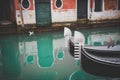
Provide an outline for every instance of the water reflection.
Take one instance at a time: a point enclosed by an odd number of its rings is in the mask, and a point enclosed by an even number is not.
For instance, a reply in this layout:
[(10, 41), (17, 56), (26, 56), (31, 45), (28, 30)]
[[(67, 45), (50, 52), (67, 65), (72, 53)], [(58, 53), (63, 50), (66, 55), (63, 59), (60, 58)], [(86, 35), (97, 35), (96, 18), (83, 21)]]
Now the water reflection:
[(16, 78), (20, 75), (20, 71), (19, 56), (19, 52), (17, 38), (16, 36), (9, 36), (5, 37), (2, 37), (2, 40), (0, 40), (1, 48), (1, 55), (0, 55), (2, 59), (1, 60), (1, 67), (0, 68), (3, 68), (1, 69), (0, 69), (2, 73), (0, 74), (3, 76), (0, 76), (2, 79), (8, 79), (9, 78), (14, 79), (18, 79)]
[(88, 45), (93, 45), (97, 46), (104, 45), (108, 45), (110, 43), (110, 39), (112, 39), (113, 43), (116, 44), (120, 44), (120, 33), (109, 33), (107, 34), (92, 34), (88, 36)]
[[(53, 66), (54, 62), (54, 58), (53, 49), (52, 37), (49, 33), (49, 35), (43, 36), (38, 37), (37, 41), (38, 47), (37, 45), (38, 49), (38, 54), (37, 52), (38, 58), (38, 63), (39, 67), (49, 67)], [(42, 37), (42, 38), (41, 39), (41, 37)]]
[(37, 45), (36, 41), (24, 41), (22, 42), (23, 41), (19, 42), (19, 50), (20, 54), (24, 56), (24, 64), (30, 64), (34, 63), (35, 57), (37, 53)]
[(115, 27), (103, 28), (97, 28), (84, 30), (80, 30), (85, 36), (85, 44), (90, 45), (98, 46), (102, 45), (106, 45), (110, 43), (110, 37), (114, 43), (115, 44), (120, 44), (120, 27), (119, 26), (117, 27), (113, 28)]
[[(64, 42), (63, 33), (49, 33), (49, 34), (44, 33), (42, 34), (37, 34), (33, 36), (19, 36), (19, 46), (20, 58), (21, 72), (20, 79), (22, 79), (26, 78), (30, 80), (38, 79), (47, 80), (56, 80), (60, 79), (63, 80), (67, 80), (72, 72), (73, 71), (79, 69), (79, 66), (75, 66), (74, 60), (73, 59), (69, 54), (67, 50), (65, 52), (64, 46)], [(63, 70), (68, 66), (72, 66), (71, 67), (70, 69), (66, 69), (64, 73), (63, 74)], [(70, 64), (66, 64), (69, 62), (70, 62)], [(29, 77), (27, 76), (24, 75), (29, 75)], [(24, 76), (26, 77), (23, 77)]]
[(57, 53), (57, 57), (59, 60), (63, 60), (64, 56), (64, 51), (62, 50)]
[[(86, 73), (81, 70), (80, 65), (80, 61), (76, 61), (69, 53), (67, 48), (64, 47), (64, 41), (63, 32), (54, 32), (52, 33), (48, 32), (50, 33), (35, 34), (31, 36), (27, 35), (19, 35), (1, 36), (0, 43), (0, 80), (8, 80), (10, 79), (15, 80), (19, 79), (17, 80), (111, 80), (115, 78), (110, 78), (94, 76)], [(86, 44), (91, 45), (103, 45), (106, 43), (104, 42), (109, 42), (110, 37), (112, 37), (112, 40), (117, 44), (119, 44), (120, 42), (120, 32), (118, 27), (117, 30), (114, 31), (113, 29), (107, 30), (109, 29), (97, 29), (79, 30), (85, 35), (86, 43)]]
[(64, 40), (63, 35), (57, 34), (58, 35), (53, 35), (53, 48), (56, 61), (57, 60), (63, 60), (64, 58), (64, 54), (65, 56), (64, 51)]

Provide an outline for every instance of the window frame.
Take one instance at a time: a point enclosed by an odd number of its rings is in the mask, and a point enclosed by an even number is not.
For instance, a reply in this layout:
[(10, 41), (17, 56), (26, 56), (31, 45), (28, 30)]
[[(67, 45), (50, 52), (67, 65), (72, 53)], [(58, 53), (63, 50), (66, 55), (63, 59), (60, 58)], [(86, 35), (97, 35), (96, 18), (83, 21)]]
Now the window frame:
[[(103, 6), (104, 2), (105, 1), (101, 0), (101, 2), (101, 10), (96, 10), (96, 1), (95, 3), (96, 0), (94, 0), (94, 12), (102, 12), (104, 9), (104, 4)], [(98, 0), (99, 2), (100, 0)]]
[(31, 5), (31, 4), (30, 0), (28, 0), (29, 4), (28, 8), (25, 8), (22, 3), (24, 1), (22, 0), (21, 1), (21, 7), (25, 10), (26, 10), (30, 9)]
[(61, 0), (61, 6), (59, 7), (58, 8), (56, 4), (57, 0), (55, 0), (55, 3), (54, 4), (57, 9), (61, 9), (63, 6), (63, 0)]

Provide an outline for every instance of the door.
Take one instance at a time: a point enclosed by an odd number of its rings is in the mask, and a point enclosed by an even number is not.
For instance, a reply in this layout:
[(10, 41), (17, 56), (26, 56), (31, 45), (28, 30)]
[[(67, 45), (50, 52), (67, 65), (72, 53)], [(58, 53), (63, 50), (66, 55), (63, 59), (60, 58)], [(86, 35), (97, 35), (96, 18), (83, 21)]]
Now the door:
[(36, 14), (36, 24), (39, 25), (47, 25), (51, 23), (51, 13), (50, 2), (36, 2), (35, 6)]
[(87, 18), (87, 0), (77, 0), (77, 18), (80, 19)]

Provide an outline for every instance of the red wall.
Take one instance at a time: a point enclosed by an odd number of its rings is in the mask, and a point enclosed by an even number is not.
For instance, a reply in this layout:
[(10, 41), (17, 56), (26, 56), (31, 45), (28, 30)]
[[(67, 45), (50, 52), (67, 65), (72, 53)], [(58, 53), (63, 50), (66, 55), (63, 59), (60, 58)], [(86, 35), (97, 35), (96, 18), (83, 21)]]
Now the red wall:
[(117, 3), (118, 5), (117, 0), (104, 0), (105, 6), (105, 10), (117, 10)]
[(92, 10), (94, 2), (93, 0), (90, 0), (90, 7)]
[[(18, 1), (20, 0), (14, 0), (15, 5), (15, 9), (18, 10), (19, 10), (19, 8)], [(28, 0), (31, 2), (31, 6), (30, 6), (29, 10), (33, 10), (34, 8), (33, 4), (33, 0)]]
[[(76, 0), (62, 0), (63, 2), (63, 7), (60, 9), (76, 9)], [(52, 6), (53, 10), (56, 10), (57, 9), (55, 5), (56, 0), (52, 0), (53, 4), (52, 2), (53, 8)]]

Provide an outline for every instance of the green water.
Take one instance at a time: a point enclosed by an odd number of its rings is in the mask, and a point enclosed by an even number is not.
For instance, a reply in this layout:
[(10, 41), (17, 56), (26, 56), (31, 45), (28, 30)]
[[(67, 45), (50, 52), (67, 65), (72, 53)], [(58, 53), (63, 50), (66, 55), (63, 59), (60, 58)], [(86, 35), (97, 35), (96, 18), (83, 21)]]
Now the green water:
[[(64, 41), (63, 32), (46, 32), (48, 33), (43, 33), (35, 34), (32, 36), (26, 35), (28, 34), (22, 35), (6, 35), (0, 36), (0, 80), (120, 80), (120, 78), (116, 78), (102, 77), (89, 74), (83, 71), (80, 67), (80, 61), (75, 61), (73, 57), (69, 54), (68, 50), (64, 46)], [(86, 39), (85, 43), (89, 45), (104, 45), (108, 43), (111, 36), (112, 38), (112, 39), (116, 44), (120, 44), (120, 29), (119, 27), (113, 28), (115, 27), (110, 27), (106, 28), (98, 28), (82, 30), (78, 30), (80, 31), (85, 35), (85, 39)]]

